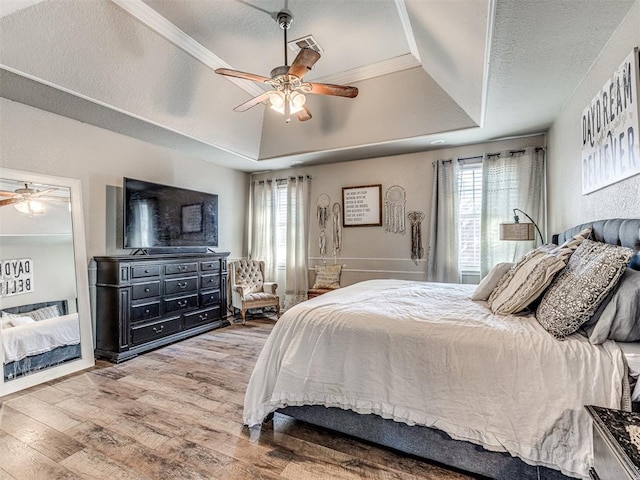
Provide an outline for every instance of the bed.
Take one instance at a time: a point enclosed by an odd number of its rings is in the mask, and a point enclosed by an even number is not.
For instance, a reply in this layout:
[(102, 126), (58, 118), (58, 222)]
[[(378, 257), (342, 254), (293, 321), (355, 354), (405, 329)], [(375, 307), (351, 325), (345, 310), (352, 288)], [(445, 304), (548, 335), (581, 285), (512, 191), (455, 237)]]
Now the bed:
[(34, 372), (64, 363), (71, 360), (78, 359), (81, 355), (79, 321), (77, 313), (68, 313), (67, 301), (52, 301), (4, 309), (0, 318), (4, 357), (3, 372), (5, 381), (15, 379)]
[[(244, 422), (251, 427), (258, 426), (276, 411), (304, 421), (474, 473), (500, 479), (546, 479), (587, 478), (591, 459), (591, 423), (583, 405), (629, 409), (632, 392), (628, 372), (639, 351), (635, 342), (623, 350), (616, 341), (605, 339), (600, 345), (593, 345), (587, 335), (577, 332), (558, 340), (547, 331), (533, 312), (504, 315), (494, 315), (485, 302), (469, 300), (476, 286), (436, 284), (395, 280), (373, 280), (346, 287), (307, 301), (287, 311), (276, 324), (257, 362), (245, 396)], [(626, 258), (629, 269), (640, 270), (640, 220), (613, 219), (577, 226), (555, 237), (555, 243), (561, 244), (590, 226), (593, 241), (633, 248)]]

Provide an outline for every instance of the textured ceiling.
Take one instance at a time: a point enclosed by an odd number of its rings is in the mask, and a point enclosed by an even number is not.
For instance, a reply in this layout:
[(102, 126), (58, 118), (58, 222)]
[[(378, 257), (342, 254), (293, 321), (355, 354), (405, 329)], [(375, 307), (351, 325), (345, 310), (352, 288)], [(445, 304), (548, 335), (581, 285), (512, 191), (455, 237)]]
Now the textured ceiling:
[[(342, 161), (438, 148), (431, 143), (438, 139), (451, 146), (546, 131), (632, 5), (635, 0), (283, 0), (46, 0), (2, 0), (0, 11), (0, 96), (178, 150), (221, 165), (248, 171), (286, 168), (292, 164)], [(283, 33), (274, 18), (285, 5), (295, 18), (288, 34), (290, 40), (311, 34), (325, 51), (306, 80), (356, 85), (361, 93), (354, 99), (309, 95), (307, 104), (314, 117), (309, 121), (285, 123), (283, 116), (261, 105), (239, 114), (232, 109), (262, 91), (259, 84), (243, 80), (231, 81), (212, 72), (222, 66), (268, 76), (271, 69), (284, 63)], [(289, 51), (289, 64), (296, 54)]]

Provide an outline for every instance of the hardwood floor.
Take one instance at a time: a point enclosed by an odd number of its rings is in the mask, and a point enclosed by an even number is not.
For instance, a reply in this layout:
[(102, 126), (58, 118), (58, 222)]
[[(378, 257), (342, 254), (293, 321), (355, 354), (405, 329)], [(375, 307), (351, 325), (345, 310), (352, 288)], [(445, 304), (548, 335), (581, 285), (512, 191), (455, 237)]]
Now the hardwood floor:
[(424, 479), (463, 480), (471, 477), (353, 439), (309, 426), (278, 414), (259, 431), (242, 426), (242, 409), (244, 392), (256, 359), (274, 323), (267, 319), (252, 319), (245, 325), (232, 325), (148, 353), (118, 365), (100, 361), (94, 369), (41, 385), (0, 399), (0, 480), (121, 479), (290, 479), (294, 480), (333, 479)]

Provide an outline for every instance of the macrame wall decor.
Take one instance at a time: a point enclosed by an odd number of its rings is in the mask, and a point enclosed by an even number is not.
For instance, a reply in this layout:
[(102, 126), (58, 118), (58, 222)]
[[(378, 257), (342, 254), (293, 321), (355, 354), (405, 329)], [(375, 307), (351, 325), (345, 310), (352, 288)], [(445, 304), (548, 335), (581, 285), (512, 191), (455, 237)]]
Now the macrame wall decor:
[(406, 230), (405, 215), (406, 193), (403, 187), (395, 185), (386, 190), (385, 197), (385, 232), (400, 234), (405, 234)]
[(326, 233), (325, 235), (326, 225), (329, 217), (329, 213), (330, 197), (325, 194), (320, 194), (317, 199), (317, 216), (320, 233), (319, 234), (319, 249), (320, 255), (324, 257), (326, 254)]
[(422, 240), (421, 225), (426, 215), (420, 211), (411, 211), (407, 216), (411, 225), (411, 258), (417, 266), (420, 259), (422, 259), (424, 255), (424, 250), (422, 246)]
[(340, 254), (342, 246), (342, 227), (341, 208), (340, 204), (338, 202), (334, 203), (332, 208), (333, 232), (333, 256), (336, 257)]

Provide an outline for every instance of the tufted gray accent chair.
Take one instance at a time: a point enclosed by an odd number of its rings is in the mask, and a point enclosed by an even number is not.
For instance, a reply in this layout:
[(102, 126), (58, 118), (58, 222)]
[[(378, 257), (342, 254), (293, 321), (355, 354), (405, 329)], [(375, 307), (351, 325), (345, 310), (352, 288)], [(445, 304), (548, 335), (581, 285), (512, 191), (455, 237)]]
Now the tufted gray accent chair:
[(230, 263), (231, 267), (229, 270), (229, 282), (231, 289), (232, 309), (238, 308), (241, 312), (243, 325), (246, 321), (246, 311), (252, 308), (275, 307), (277, 318), (280, 316), (280, 300), (276, 293), (277, 284), (272, 282), (265, 282), (264, 272), (265, 268), (264, 261), (248, 259), (244, 259)]

